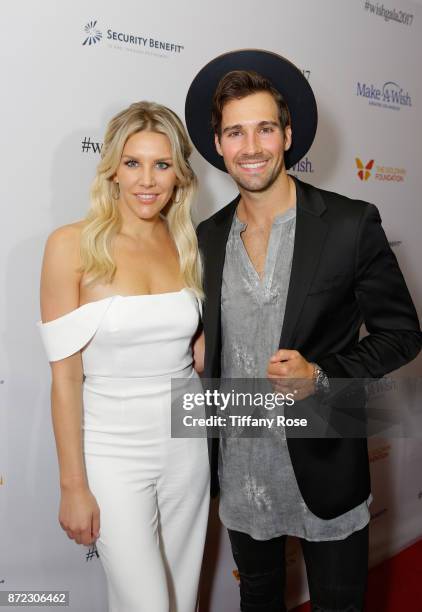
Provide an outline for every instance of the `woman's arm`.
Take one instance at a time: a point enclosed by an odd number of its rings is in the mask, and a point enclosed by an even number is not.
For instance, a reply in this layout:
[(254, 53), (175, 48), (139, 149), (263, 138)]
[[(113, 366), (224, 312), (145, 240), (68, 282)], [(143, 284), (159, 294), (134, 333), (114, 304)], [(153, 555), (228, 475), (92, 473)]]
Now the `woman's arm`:
[[(81, 355), (79, 351), (73, 355), (51, 363), (52, 376), (51, 397), (52, 418), (60, 472), (61, 501), (59, 522), (70, 538), (79, 543), (88, 544), (93, 542), (99, 531), (99, 510), (94, 497), (89, 490), (84, 463), (82, 443), (82, 391), (83, 373)], [(80, 229), (74, 226), (64, 226), (51, 234), (47, 242), (44, 255), (41, 279), (41, 316), (43, 322), (47, 322), (78, 308), (80, 275), (78, 271), (79, 263), (79, 245)]]

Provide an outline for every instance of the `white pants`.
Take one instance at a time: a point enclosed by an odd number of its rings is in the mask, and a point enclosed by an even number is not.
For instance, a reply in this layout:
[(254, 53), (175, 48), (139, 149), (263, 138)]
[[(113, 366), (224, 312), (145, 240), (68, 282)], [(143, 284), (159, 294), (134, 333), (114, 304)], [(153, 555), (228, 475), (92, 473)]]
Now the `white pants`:
[[(84, 452), (89, 486), (100, 508), (100, 535), (97, 541), (97, 548), (107, 577), (110, 612), (194, 612), (197, 608), (197, 596), (209, 508), (209, 468), (206, 438), (188, 439), (170, 437), (168, 394), (154, 386), (140, 398), (136, 392), (122, 401), (111, 398), (110, 383), (101, 398), (101, 408), (97, 411), (99, 390), (97, 380), (85, 382), (84, 396), (85, 424)], [(111, 400), (107, 407), (105, 397)]]

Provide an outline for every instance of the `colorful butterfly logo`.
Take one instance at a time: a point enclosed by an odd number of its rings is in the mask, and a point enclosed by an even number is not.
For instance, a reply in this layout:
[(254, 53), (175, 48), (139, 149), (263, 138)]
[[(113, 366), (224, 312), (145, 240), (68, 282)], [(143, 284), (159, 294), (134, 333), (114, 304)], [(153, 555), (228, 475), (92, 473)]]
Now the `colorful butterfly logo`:
[(373, 167), (374, 163), (374, 159), (370, 160), (365, 166), (359, 158), (355, 158), (356, 164), (358, 169), (358, 173), (357, 173), (360, 180), (367, 181), (371, 175), (371, 171)]

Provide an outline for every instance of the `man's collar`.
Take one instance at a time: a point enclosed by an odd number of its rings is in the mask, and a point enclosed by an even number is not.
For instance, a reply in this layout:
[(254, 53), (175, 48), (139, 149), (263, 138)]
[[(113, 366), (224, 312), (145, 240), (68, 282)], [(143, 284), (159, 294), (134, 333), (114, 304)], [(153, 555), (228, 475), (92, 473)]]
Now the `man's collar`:
[[(292, 176), (296, 189), (296, 203), (298, 211), (301, 210), (316, 216), (321, 216), (326, 209), (326, 206), (319, 190), (310, 184), (305, 183), (293, 176)], [(231, 222), (237, 206), (240, 200), (240, 193), (228, 204), (214, 215), (214, 222), (218, 225)]]

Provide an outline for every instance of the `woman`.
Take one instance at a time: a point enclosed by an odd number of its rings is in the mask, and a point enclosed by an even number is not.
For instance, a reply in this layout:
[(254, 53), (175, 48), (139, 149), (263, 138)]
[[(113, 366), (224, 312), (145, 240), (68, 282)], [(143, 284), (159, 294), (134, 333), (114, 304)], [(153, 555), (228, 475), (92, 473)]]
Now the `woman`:
[(209, 506), (209, 471), (206, 440), (170, 438), (170, 377), (195, 378), (201, 368), (203, 339), (198, 333), (201, 286), (201, 266), (189, 208), (197, 181), (188, 161), (191, 150), (183, 125), (170, 109), (154, 103), (137, 102), (115, 116), (108, 127), (91, 195), (91, 208), (85, 220), (58, 228), (47, 238), (41, 280), (41, 319), (38, 323), (52, 369), (52, 413), (60, 470), (61, 497), (59, 522), (70, 538), (87, 546), (95, 541), (107, 576), (110, 611), (118, 612), (193, 612), (196, 608), (197, 591)]

